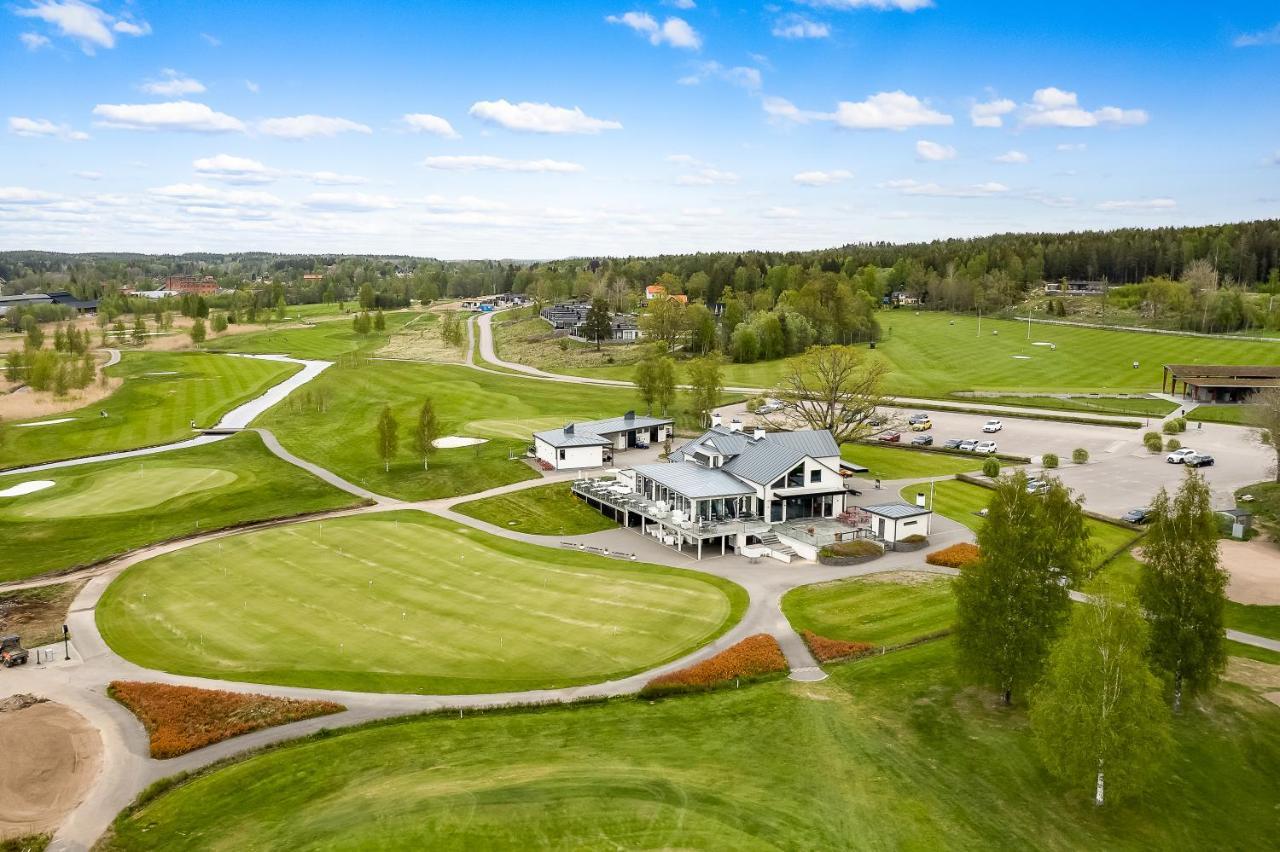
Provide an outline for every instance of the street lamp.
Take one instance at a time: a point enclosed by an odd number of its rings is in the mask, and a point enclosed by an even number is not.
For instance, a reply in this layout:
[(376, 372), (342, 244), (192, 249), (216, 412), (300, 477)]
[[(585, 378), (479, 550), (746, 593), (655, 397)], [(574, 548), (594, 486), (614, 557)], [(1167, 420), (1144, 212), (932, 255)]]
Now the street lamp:
[(70, 661), (69, 648), (69, 628), (65, 623), (63, 626), (64, 650), (64, 658), (66, 661)]

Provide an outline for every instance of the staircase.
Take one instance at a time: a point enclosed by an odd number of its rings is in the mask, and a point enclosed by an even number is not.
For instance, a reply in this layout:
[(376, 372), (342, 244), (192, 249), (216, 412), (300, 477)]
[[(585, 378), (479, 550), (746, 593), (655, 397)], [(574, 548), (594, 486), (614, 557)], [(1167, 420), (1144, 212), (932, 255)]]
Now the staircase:
[(779, 538), (775, 534), (768, 532), (759, 536), (761, 546), (767, 548), (770, 556), (782, 562), (789, 564), (797, 555), (795, 551), (781, 542)]

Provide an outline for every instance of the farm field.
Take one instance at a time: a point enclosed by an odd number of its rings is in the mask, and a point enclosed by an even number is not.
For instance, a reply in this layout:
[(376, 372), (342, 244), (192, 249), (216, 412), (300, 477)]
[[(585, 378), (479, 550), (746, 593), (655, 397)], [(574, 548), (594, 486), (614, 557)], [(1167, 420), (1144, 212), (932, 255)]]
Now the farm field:
[(146, 561), (129, 569), (109, 587), (96, 613), (105, 640), (122, 656), (148, 667), (187, 674), (261, 683), (370, 691), (476, 693), (559, 687), (603, 681), (646, 669), (683, 655), (726, 631), (745, 609), (746, 592), (730, 582), (678, 569), (616, 561), (586, 554), (542, 548), (491, 536), (421, 512), (400, 512), (308, 523), (243, 534)]
[[(973, 455), (965, 456), (917, 451), (909, 449), (869, 444), (844, 444), (841, 448), (842, 458), (869, 468), (868, 474), (857, 474), (864, 478), (886, 480), (943, 476), (948, 476), (963, 472), (973, 472), (981, 469), (983, 458)], [(906, 436), (914, 433), (904, 432), (904, 440), (910, 440)]]
[[(267, 412), (254, 424), (271, 429), (291, 452), (315, 462), (377, 493), (412, 500), (457, 496), (536, 477), (538, 473), (521, 460), (534, 432), (574, 421), (620, 415), (638, 404), (632, 391), (624, 388), (550, 385), (537, 379), (491, 375), (460, 366), (371, 361), (332, 366), (292, 397)], [(414, 451), (411, 433), (424, 398), (431, 397), (445, 435), (485, 438), (488, 443), (436, 451), (430, 456), (430, 470), (423, 470), (423, 459)], [(376, 424), (384, 404), (390, 405), (399, 423), (399, 453), (387, 472), (376, 450)], [(308, 397), (327, 400), (323, 406), (305, 404)]]
[(806, 629), (826, 638), (855, 642), (866, 642), (879, 647), (893, 647), (929, 636), (951, 628), (955, 607), (950, 577), (920, 572), (900, 571), (801, 587), (786, 593), (782, 602), (783, 612), (796, 630)]
[(51, 479), (56, 485), (24, 496), (0, 497), (0, 549), (7, 555), (0, 563), (0, 583), (97, 562), (147, 544), (259, 520), (357, 505), (360, 501), (270, 454), (256, 433), (241, 433), (215, 443), (151, 456), (58, 469), (35, 475), (0, 475), (0, 490), (30, 479)]
[(412, 311), (393, 311), (384, 314), (388, 330), (382, 332), (374, 331), (365, 336), (354, 332), (351, 316), (318, 322), (308, 327), (292, 327), (276, 328), (224, 335), (208, 343), (205, 348), (210, 351), (256, 354), (283, 354), (304, 359), (334, 360), (345, 354), (361, 351), (367, 352), (385, 345), (392, 333), (412, 321), (425, 315)]
[(1226, 838), (1240, 848), (1269, 848), (1274, 838), (1274, 804), (1280, 797), (1280, 713), (1256, 692), (1230, 683), (1174, 721), (1176, 750), (1170, 767), (1144, 798), (1096, 810), (1089, 790), (1068, 789), (1051, 779), (1034, 751), (1023, 706), (1007, 711), (957, 678), (950, 639), (839, 666), (820, 684), (780, 681), (716, 693), (645, 703), (617, 701), (599, 705), (402, 720), (290, 744), (187, 781), (119, 818), (106, 848), (121, 850), (341, 848), (503, 848), (978, 849), (982, 848), (1091, 849), (1215, 848)]
[(124, 384), (107, 399), (50, 419), (70, 418), (74, 420), (38, 426), (7, 424), (3, 463), (6, 468), (162, 444), (192, 437), (191, 422), (211, 427), (225, 412), (255, 397), (300, 369), (296, 364), (195, 353), (124, 352), (120, 363), (109, 370), (111, 375), (125, 378)]
[(497, 526), (535, 535), (575, 535), (613, 529), (618, 525), (571, 495), (571, 482), (563, 482), (524, 489), (510, 494), (498, 495), (453, 506), (454, 511)]

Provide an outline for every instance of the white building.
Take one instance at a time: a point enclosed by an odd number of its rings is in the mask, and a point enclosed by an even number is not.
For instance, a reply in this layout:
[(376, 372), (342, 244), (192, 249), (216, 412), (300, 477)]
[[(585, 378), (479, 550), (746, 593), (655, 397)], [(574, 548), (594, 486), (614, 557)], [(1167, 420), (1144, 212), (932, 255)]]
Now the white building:
[(541, 462), (555, 470), (568, 470), (598, 468), (612, 461), (614, 452), (637, 448), (645, 448), (655, 443), (662, 443), (673, 433), (673, 419), (640, 415), (631, 410), (621, 417), (569, 424), (562, 428), (534, 433), (534, 455)]

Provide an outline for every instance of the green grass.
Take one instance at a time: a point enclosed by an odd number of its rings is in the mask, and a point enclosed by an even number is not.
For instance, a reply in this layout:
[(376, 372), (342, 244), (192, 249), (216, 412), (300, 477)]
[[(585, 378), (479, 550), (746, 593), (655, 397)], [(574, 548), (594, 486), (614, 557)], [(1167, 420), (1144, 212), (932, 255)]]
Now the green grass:
[(538, 547), (485, 534), (421, 512), (400, 512), (308, 523), (243, 534), (146, 561), (129, 569), (109, 588), (96, 613), (105, 640), (120, 654), (141, 665), (186, 674), (254, 682), (355, 690), (436, 693), (498, 692), (599, 682), (640, 671), (681, 656), (721, 634), (742, 615), (746, 592), (728, 581), (687, 571)]
[(290, 744), (198, 777), (156, 797), (118, 821), (106, 848), (127, 850), (392, 849), (951, 849), (1124, 850), (1273, 847), (1280, 786), (1280, 712), (1239, 685), (1227, 685), (1173, 722), (1176, 747), (1170, 766), (1144, 798), (1095, 809), (1088, 789), (1068, 789), (1048, 776), (1035, 752), (1023, 709), (1006, 710), (958, 680), (949, 639), (836, 668), (823, 683), (772, 682), (740, 689), (648, 703), (622, 701), (578, 707), (401, 720)]
[(562, 482), (529, 488), (514, 492), (459, 504), (453, 507), (454, 511), (497, 526), (537, 535), (576, 535), (612, 529), (618, 525), (571, 494), (571, 482)]
[(1162, 399), (1136, 397), (1127, 399), (1100, 397), (1096, 398), (1078, 397), (1065, 398), (1052, 396), (984, 396), (980, 397), (959, 397), (958, 400), (977, 405), (998, 405), (1039, 408), (1076, 413), (1090, 413), (1144, 417), (1163, 417), (1177, 409), (1178, 405)]
[(35, 427), (7, 426), (1, 465), (6, 468), (162, 444), (192, 437), (191, 422), (211, 427), (229, 410), (256, 397), (300, 369), (296, 364), (196, 353), (126, 352), (109, 374), (125, 378), (122, 387), (104, 400), (66, 413), (35, 418), (26, 422), (72, 417), (75, 421)]
[(1260, 648), (1233, 641), (1227, 640), (1225, 644), (1229, 655), (1266, 663), (1274, 665), (1280, 665), (1280, 653), (1268, 649)]
[(883, 647), (897, 646), (949, 629), (954, 621), (955, 606), (950, 577), (917, 572), (894, 572), (802, 587), (789, 591), (783, 599), (781, 608), (793, 627), (833, 639), (855, 642), (864, 642)]
[(973, 472), (981, 469), (983, 458), (974, 456), (962, 456), (867, 444), (844, 444), (841, 448), (842, 458), (869, 468), (869, 472), (858, 476), (886, 480), (946, 476), (964, 472)]
[(0, 581), (8, 581), (93, 563), (151, 543), (248, 522), (352, 505), (359, 501), (269, 453), (255, 433), (242, 433), (212, 444), (139, 458), (77, 466), (34, 475), (0, 476), (0, 490), (33, 478), (50, 478), (57, 484), (45, 490), (0, 501)]
[[(935, 483), (933, 510), (976, 531), (984, 519), (975, 513), (988, 506), (992, 493), (988, 488), (957, 480), (946, 480)], [(1100, 566), (1112, 556), (1137, 540), (1140, 534), (1128, 528), (1086, 517), (1085, 522), (1097, 551), (1097, 560), (1095, 567)], [(929, 483), (917, 483), (900, 489), (902, 500), (914, 503), (916, 492), (922, 490), (929, 493)]]
[(317, 322), (313, 326), (262, 330), (224, 335), (206, 345), (207, 350), (213, 351), (255, 354), (284, 354), (299, 358), (329, 360), (351, 353), (372, 351), (386, 344), (390, 334), (422, 314), (412, 311), (385, 312), (387, 331), (360, 335), (354, 331), (350, 317)]
[[(269, 428), (293, 452), (375, 492), (411, 500), (456, 496), (537, 477), (536, 472), (521, 460), (534, 432), (581, 420), (620, 415), (638, 404), (631, 389), (553, 384), (535, 379), (492, 375), (455, 365), (372, 361), (332, 366), (311, 382), (306, 390), (265, 413), (255, 424)], [(414, 451), (410, 430), (426, 397), (431, 397), (445, 434), (488, 438), (487, 444), (436, 451), (430, 458), (430, 470), (424, 470), (421, 457)], [(376, 424), (384, 404), (390, 404), (399, 423), (400, 451), (387, 473), (376, 449)], [(325, 407), (307, 406), (300, 402), (306, 392), (329, 400)]]
[(1253, 426), (1257, 419), (1253, 407), (1249, 405), (1213, 405), (1209, 406), (1200, 406), (1191, 410), (1186, 416), (1186, 420), (1232, 425)]

